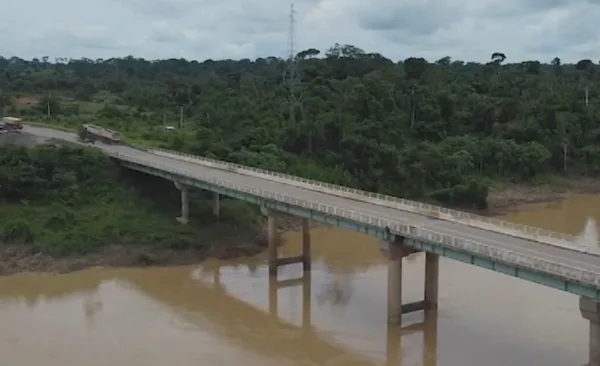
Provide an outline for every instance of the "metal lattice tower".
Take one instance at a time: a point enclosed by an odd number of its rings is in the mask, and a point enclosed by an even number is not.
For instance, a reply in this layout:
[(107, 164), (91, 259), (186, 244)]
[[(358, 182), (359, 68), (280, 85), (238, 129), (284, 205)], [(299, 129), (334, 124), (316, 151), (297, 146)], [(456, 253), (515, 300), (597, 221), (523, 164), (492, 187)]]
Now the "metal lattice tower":
[(286, 66), (284, 73), (284, 81), (289, 91), (288, 102), (289, 107), (290, 119), (294, 123), (296, 120), (296, 115), (295, 111), (299, 108), (301, 109), (299, 90), (300, 79), (298, 73), (298, 60), (296, 56), (295, 45), (295, 29), (296, 25), (295, 18), (296, 13), (293, 4), (290, 5), (288, 40), (288, 52)]
[(294, 4), (291, 4), (290, 7), (289, 21), (288, 42), (288, 61), (294, 61), (295, 57), (295, 15), (296, 13), (294, 9)]
[[(288, 44), (288, 52), (285, 70), (284, 71), (283, 80), (289, 92), (287, 103), (289, 108), (289, 119), (292, 124), (299, 122), (302, 124), (306, 123), (302, 101), (301, 78), (300, 71), (298, 67), (299, 58), (297, 57), (295, 48), (296, 44), (295, 34), (296, 30), (296, 21), (295, 17), (296, 13), (293, 4), (290, 5), (289, 21)], [(312, 152), (312, 128), (309, 128), (308, 147), (309, 152)], [(297, 121), (298, 112), (300, 116), (300, 121)]]

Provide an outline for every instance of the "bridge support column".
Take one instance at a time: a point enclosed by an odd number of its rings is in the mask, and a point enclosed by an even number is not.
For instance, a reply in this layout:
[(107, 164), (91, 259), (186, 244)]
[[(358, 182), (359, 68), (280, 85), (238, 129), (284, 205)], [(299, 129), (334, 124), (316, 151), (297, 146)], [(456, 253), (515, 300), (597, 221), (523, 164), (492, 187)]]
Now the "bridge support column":
[(439, 256), (438, 254), (426, 252), (425, 264), (424, 303), (425, 310), (436, 310), (438, 303), (439, 272)]
[(388, 264), (388, 295), (387, 293), (388, 301), (388, 324), (401, 324), (402, 308), (402, 257), (398, 258), (392, 258), (390, 252), (390, 258)]
[(176, 219), (183, 224), (187, 224), (189, 221), (189, 207), (188, 188), (182, 184), (176, 181), (175, 182), (175, 186), (180, 190), (181, 194), (181, 216)]
[(277, 219), (275, 215), (270, 211), (268, 214), (268, 260), (269, 274), (272, 276), (277, 275), (278, 259), (278, 248), (279, 240), (277, 230)]
[(308, 219), (304, 218), (302, 221), (302, 243), (303, 271), (311, 271), (311, 241), (310, 224)]
[(589, 366), (600, 366), (600, 303), (598, 302), (581, 297), (579, 304), (581, 314), (583, 318), (588, 320), (590, 325), (589, 338)]
[(401, 243), (394, 242), (389, 243), (388, 274), (388, 292), (387, 296), (388, 308), (388, 324), (401, 324), (401, 318), (403, 313), (402, 302), (402, 260), (406, 253)]
[(303, 219), (302, 230), (302, 236), (303, 240), (302, 249), (302, 254), (297, 256), (278, 258), (278, 248), (280, 240), (277, 230), (277, 218), (275, 212), (266, 209), (266, 213), (268, 220), (268, 260), (269, 274), (272, 276), (276, 276), (278, 267), (290, 264), (298, 263), (302, 263), (304, 271), (310, 271), (311, 266), (310, 233), (310, 228), (308, 219)]
[(213, 192), (213, 214), (217, 217), (221, 216), (220, 215), (220, 197), (219, 193)]
[(397, 237), (394, 242), (388, 243), (388, 295), (388, 324), (402, 325), (402, 315), (408, 313), (423, 310), (428, 311), (437, 309), (438, 299), (439, 261), (439, 255), (432, 253), (426, 253), (425, 268), (425, 277), (424, 300), (405, 304), (402, 301), (402, 259), (407, 256), (416, 252), (414, 249), (403, 245), (403, 238)]

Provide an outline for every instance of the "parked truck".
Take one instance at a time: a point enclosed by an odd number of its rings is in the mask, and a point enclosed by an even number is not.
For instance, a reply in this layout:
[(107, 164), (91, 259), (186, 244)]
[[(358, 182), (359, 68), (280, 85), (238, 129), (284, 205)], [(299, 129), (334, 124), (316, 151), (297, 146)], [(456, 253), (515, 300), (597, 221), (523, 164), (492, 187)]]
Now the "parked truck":
[(23, 126), (22, 121), (20, 118), (12, 117), (2, 117), (0, 120), (0, 131), (19, 131), (23, 129)]
[(93, 144), (96, 141), (100, 141), (107, 144), (121, 144), (122, 140), (121, 135), (116, 131), (111, 130), (103, 127), (91, 124), (83, 124), (79, 130), (79, 135), (80, 139), (84, 142), (88, 142)]

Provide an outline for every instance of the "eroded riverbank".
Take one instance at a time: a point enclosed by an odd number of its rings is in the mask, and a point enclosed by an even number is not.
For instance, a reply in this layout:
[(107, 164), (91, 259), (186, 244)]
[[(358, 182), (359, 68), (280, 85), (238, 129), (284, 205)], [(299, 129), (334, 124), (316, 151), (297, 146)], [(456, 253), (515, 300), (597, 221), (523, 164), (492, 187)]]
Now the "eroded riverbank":
[(502, 215), (519, 211), (526, 205), (540, 203), (550, 203), (566, 200), (573, 196), (585, 194), (596, 194), (600, 193), (600, 178), (579, 177), (570, 179), (562, 178), (556, 178), (547, 183), (539, 184), (528, 184), (501, 182), (494, 183), (490, 189), (487, 201), (488, 205), (487, 215), (496, 216)]
[[(82, 270), (92, 267), (132, 267), (185, 265), (198, 263), (206, 259), (211, 258), (224, 260), (236, 258), (253, 256), (263, 251), (267, 245), (267, 239), (266, 224), (260, 224), (253, 228), (245, 228), (236, 233), (225, 240), (221, 240), (211, 238), (209, 243), (192, 248), (180, 249), (171, 249), (167, 242), (164, 249), (160, 245), (150, 246), (126, 245), (113, 244), (107, 246), (93, 253), (83, 255), (61, 256), (55, 256), (37, 251), (31, 246), (22, 244), (0, 245), (0, 276), (24, 272), (39, 273), (65, 273)], [(301, 227), (301, 220), (292, 216), (281, 214), (277, 218), (279, 234), (297, 230)], [(313, 222), (312, 227), (318, 226)]]

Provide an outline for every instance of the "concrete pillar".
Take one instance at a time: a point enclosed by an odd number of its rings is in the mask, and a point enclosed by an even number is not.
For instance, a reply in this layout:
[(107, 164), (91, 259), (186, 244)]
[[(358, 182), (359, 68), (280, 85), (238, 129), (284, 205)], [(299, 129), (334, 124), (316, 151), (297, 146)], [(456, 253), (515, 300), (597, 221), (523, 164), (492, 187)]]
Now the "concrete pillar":
[(424, 298), (425, 302), (424, 306), (426, 311), (429, 310), (436, 310), (438, 303), (439, 272), (439, 256), (438, 254), (426, 252), (425, 265), (425, 283)]
[(220, 215), (220, 197), (219, 193), (213, 192), (213, 214), (217, 217), (221, 216)]
[(184, 186), (177, 183), (176, 184), (177, 188), (180, 190), (181, 194), (181, 216), (176, 219), (183, 224), (187, 224), (189, 221), (189, 204), (188, 191), (187, 187)]
[(277, 275), (278, 259), (278, 254), (277, 247), (278, 243), (277, 236), (277, 222), (276, 217), (273, 213), (269, 212), (268, 215), (268, 260), (269, 274), (273, 276), (273, 275)]
[(309, 220), (305, 218), (302, 221), (302, 245), (303, 267), (303, 271), (311, 271), (311, 236), (310, 229)]
[(401, 323), (403, 309), (402, 308), (402, 265), (403, 251), (400, 245), (396, 243), (390, 243), (389, 247), (388, 272), (388, 295), (387, 293), (388, 301), (388, 324), (400, 325)]
[(581, 297), (579, 304), (581, 313), (583, 318), (588, 320), (590, 325), (589, 338), (589, 366), (600, 366), (600, 303)]

